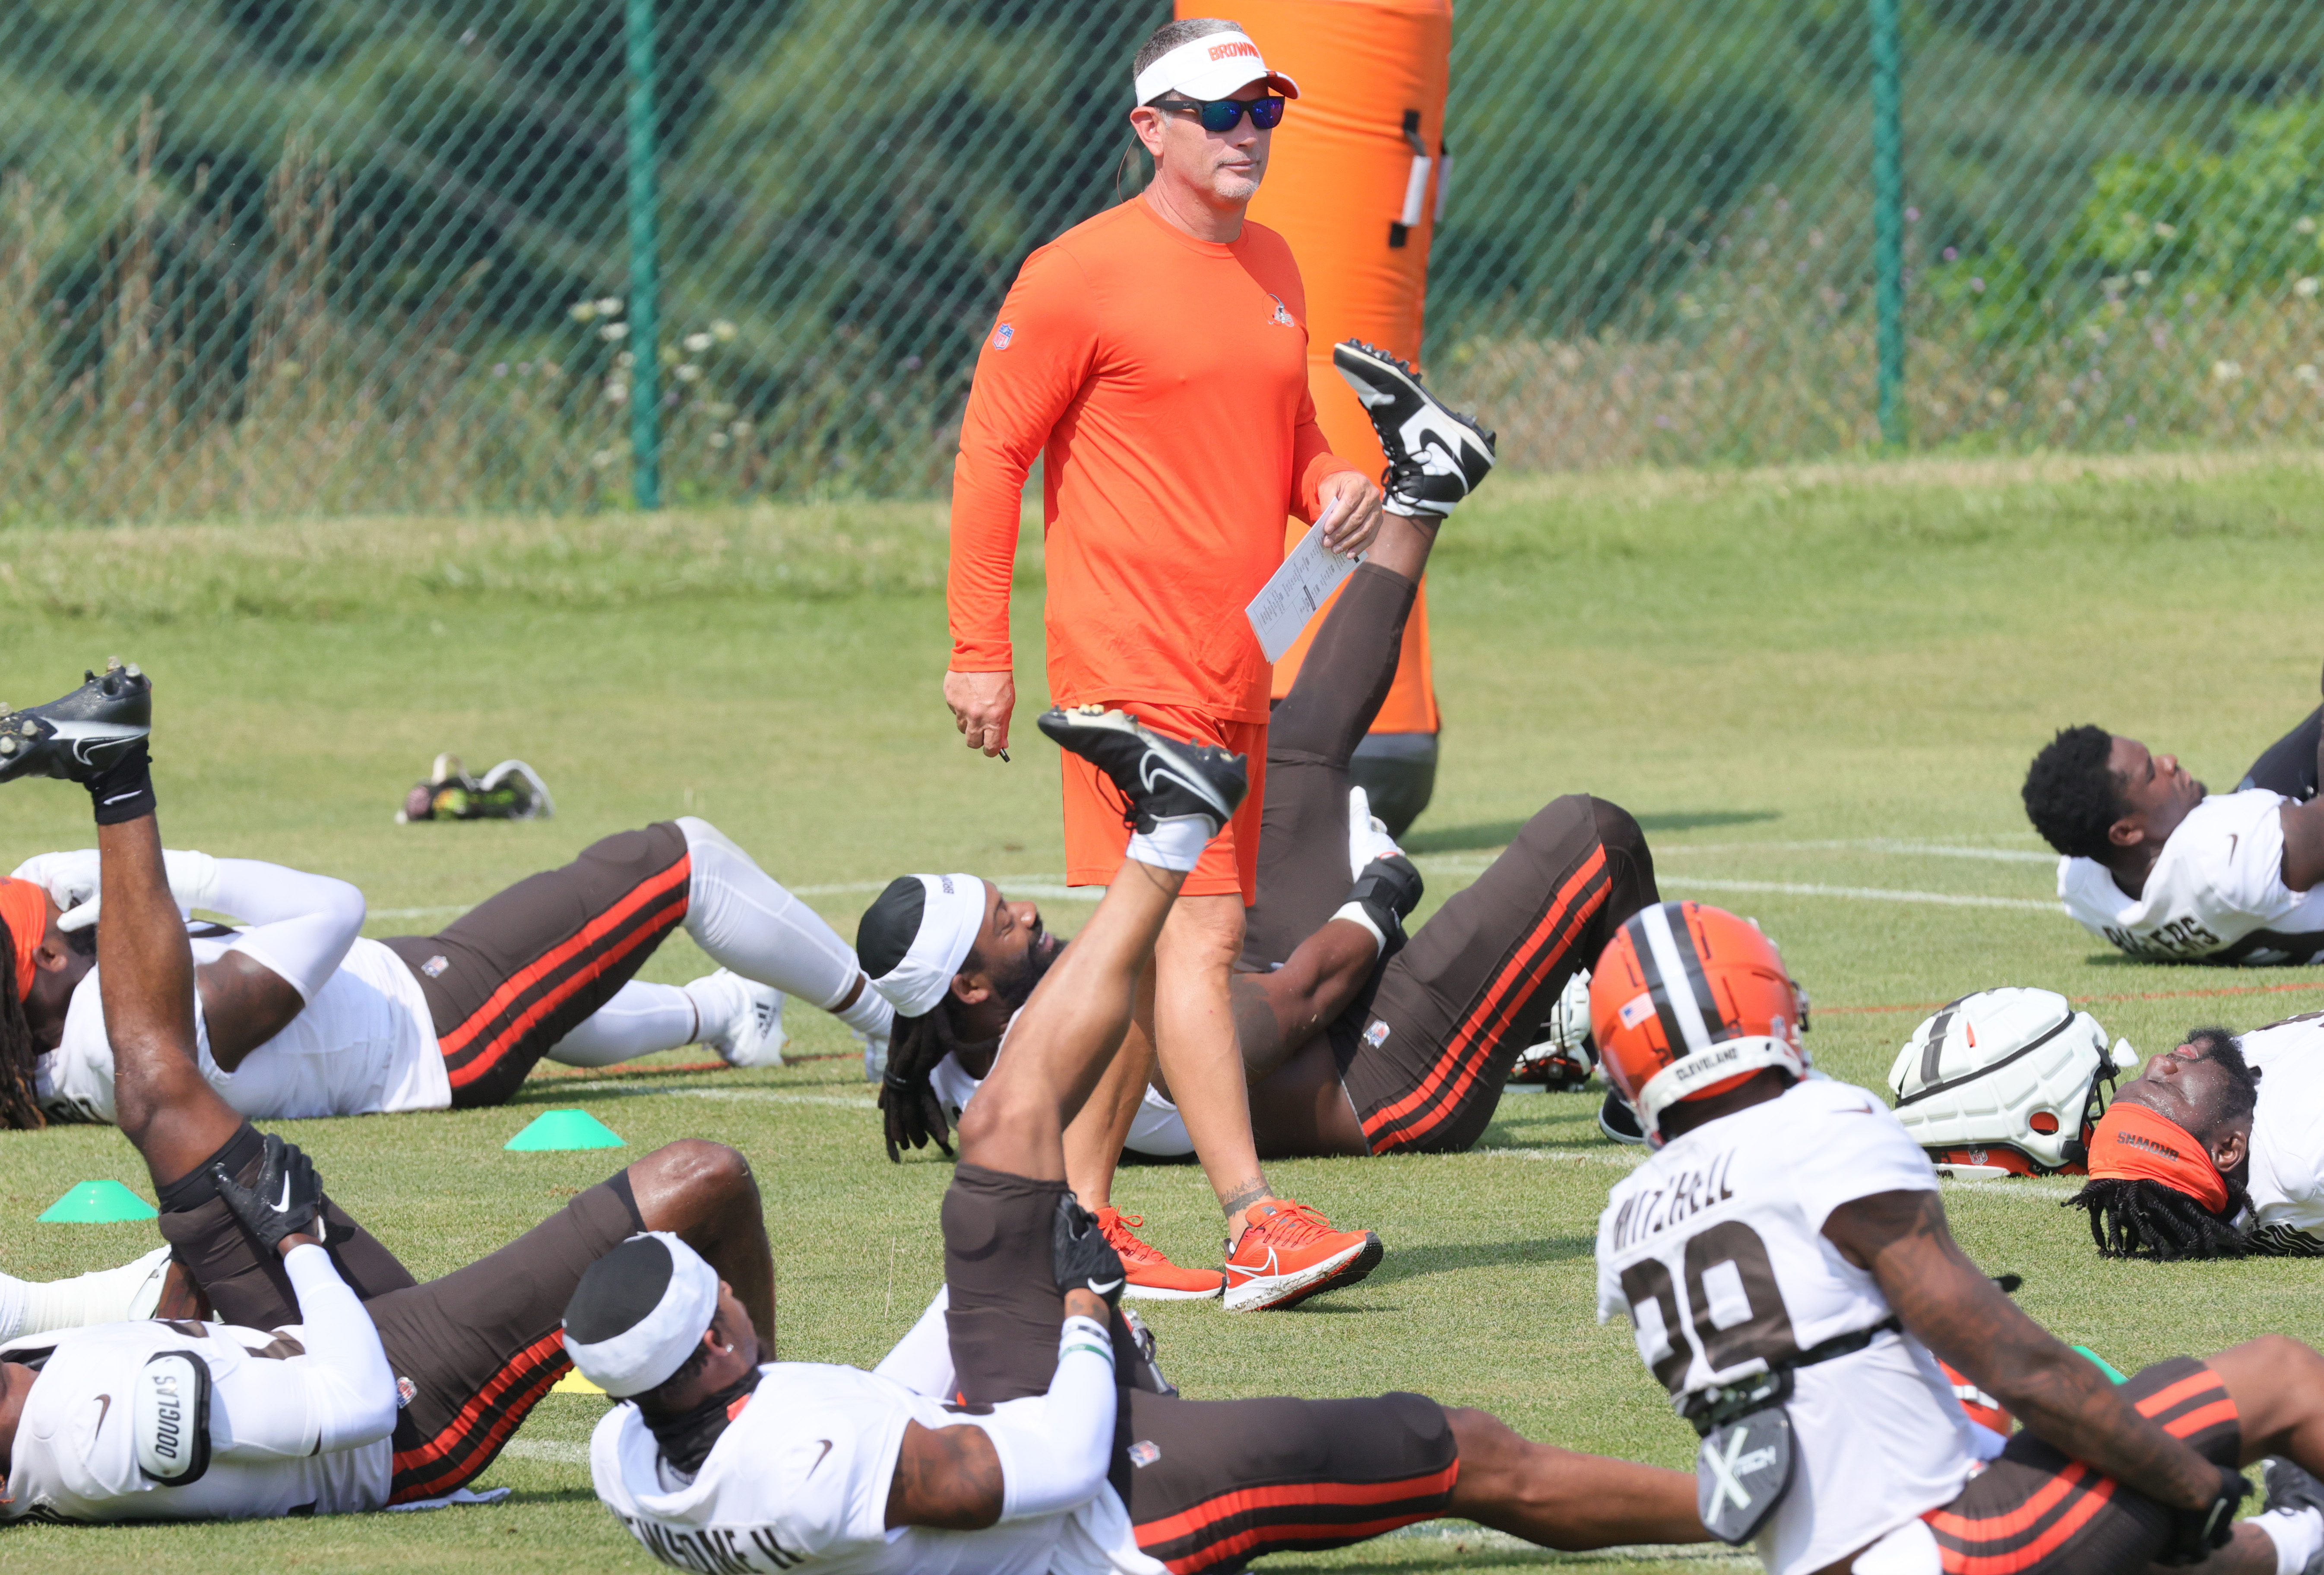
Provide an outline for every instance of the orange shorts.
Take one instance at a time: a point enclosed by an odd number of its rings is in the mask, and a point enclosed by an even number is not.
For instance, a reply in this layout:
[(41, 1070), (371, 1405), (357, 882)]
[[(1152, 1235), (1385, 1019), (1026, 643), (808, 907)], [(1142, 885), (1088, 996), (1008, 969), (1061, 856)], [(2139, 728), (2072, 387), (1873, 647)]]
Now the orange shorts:
[[(1246, 907), (1255, 901), (1268, 725), (1263, 722), (1222, 721), (1192, 707), (1163, 703), (1111, 700), (1102, 704), (1129, 712), (1151, 729), (1171, 738), (1220, 746), (1247, 757), (1250, 789), (1231, 823), (1208, 845), (1181, 889), (1182, 896), (1240, 894)], [(1111, 779), (1082, 758), (1065, 753), (1063, 762), (1063, 824), (1069, 886), (1109, 886), (1118, 873), (1131, 833), (1123, 819), (1124, 799)]]

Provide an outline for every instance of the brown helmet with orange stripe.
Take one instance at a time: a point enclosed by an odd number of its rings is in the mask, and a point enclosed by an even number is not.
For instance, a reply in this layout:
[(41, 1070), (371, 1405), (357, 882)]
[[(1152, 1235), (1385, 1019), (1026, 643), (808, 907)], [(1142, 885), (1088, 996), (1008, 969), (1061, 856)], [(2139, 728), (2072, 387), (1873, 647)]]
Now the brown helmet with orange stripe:
[(1773, 944), (1755, 925), (1722, 909), (1685, 900), (1646, 907), (1630, 918), (1604, 950), (1591, 975), (1591, 1018), (1603, 1068), (1616, 1090), (1636, 1112), (1650, 1144), (1661, 1145), (1660, 1117), (1671, 1104), (1727, 1091), (1762, 1069), (1775, 1067), (1800, 1080), (1810, 1062), (1801, 1045), (1808, 1007)]

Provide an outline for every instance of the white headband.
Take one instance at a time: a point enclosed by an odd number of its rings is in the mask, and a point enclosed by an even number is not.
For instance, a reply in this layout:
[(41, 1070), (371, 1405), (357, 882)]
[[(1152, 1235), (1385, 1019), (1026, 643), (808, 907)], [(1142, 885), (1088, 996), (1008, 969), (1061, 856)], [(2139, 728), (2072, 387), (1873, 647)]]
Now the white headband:
[(671, 1277), (655, 1308), (628, 1330), (591, 1345), (576, 1342), (567, 1331), (562, 1339), (578, 1372), (611, 1396), (622, 1399), (661, 1385), (685, 1363), (710, 1328), (717, 1307), (719, 1277), (700, 1256), (674, 1234), (654, 1231), (641, 1234), (663, 1242), (671, 1257)]
[(1166, 93), (1176, 91), (1198, 100), (1224, 98), (1252, 83), (1264, 80), (1287, 98), (1299, 97), (1296, 82), (1268, 69), (1255, 42), (1240, 31), (1209, 34), (1173, 49), (1134, 77), (1135, 103), (1145, 106)]
[(986, 888), (981, 878), (963, 873), (945, 875), (917, 874), (925, 890), (925, 902), (919, 927), (903, 958), (886, 974), (872, 982), (900, 1018), (924, 1016), (942, 1001), (981, 934), (986, 912)]

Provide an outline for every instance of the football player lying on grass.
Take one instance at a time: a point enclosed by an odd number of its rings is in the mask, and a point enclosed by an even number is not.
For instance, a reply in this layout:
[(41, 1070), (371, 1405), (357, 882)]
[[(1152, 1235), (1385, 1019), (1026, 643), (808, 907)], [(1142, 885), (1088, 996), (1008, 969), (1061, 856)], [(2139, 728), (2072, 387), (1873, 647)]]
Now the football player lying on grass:
[[(2324, 1490), (2306, 1473), (2324, 1469), (2324, 1359), (2299, 1341), (2272, 1334), (2200, 1360), (2174, 1358), (2119, 1385), (2034, 1323), (1952, 1241), (1930, 1163), (1880, 1101), (1852, 1086), (1807, 1076), (1797, 990), (1775, 947), (1752, 926), (1725, 911), (1687, 901), (1646, 908), (1624, 926), (1591, 973), (1591, 1018), (1606, 1072), (1657, 1146), (1650, 1160), (1612, 1189), (1598, 1235), (1600, 1317), (1628, 1313), (1641, 1357), (1704, 1439), (1698, 1463), (1706, 1524), (1729, 1543), (1754, 1537), (1771, 1573), (2110, 1575), (2169, 1561), (2257, 1575), (2315, 1569), (2324, 1548)], [(1970, 1425), (1939, 1357), (2021, 1421), (2011, 1440)], [(2269, 1513), (2237, 1526), (2232, 1518), (2248, 1487), (2237, 1468), (2271, 1455)]]
[(2299, 963), (2324, 959), (2324, 800), (2317, 797), (2319, 766), (2324, 766), (2324, 707), (2262, 755), (2232, 794), (2213, 795), (2171, 755), (2153, 755), (2144, 743), (2087, 725), (2062, 730), (2034, 760), (2023, 787), (2023, 801), (2036, 829), (2061, 855), (2057, 889), (2068, 913), (2094, 935), (2141, 959), (2253, 964)]
[(2138, 1077), (2124, 1083), (2098, 1125), (2090, 1146), (2089, 1183), (2070, 1202), (2089, 1212), (2092, 1233), (2102, 1257), (2170, 1259), (2246, 1256), (2324, 1257), (2324, 1013), (2311, 1013), (2236, 1036), (2224, 1027), (2198, 1028), (2172, 1051), (2151, 1058)]
[[(251, 1119), (290, 1119), (496, 1105), (511, 1098), (539, 1059), (596, 1067), (701, 1042), (734, 1065), (779, 1065), (786, 994), (825, 1007), (883, 1054), (890, 1009), (866, 983), (846, 943), (712, 825), (691, 815), (599, 840), (567, 866), (528, 878), (476, 907), (437, 935), (361, 939), (365, 900), (351, 884), (264, 862), (170, 850), (163, 859), (179, 907), (232, 914), (247, 926), (194, 926), (196, 1046), (201, 1071), (229, 1105)], [(6, 1055), (0, 1098), (9, 1125), (114, 1120), (115, 1072), (97, 965), (97, 855), (92, 851), (35, 857), (0, 889), (0, 1047)], [(722, 967), (683, 987), (638, 981), (632, 975), (680, 925)]]
[[(1421, 898), (1421, 878), (1351, 784), (1349, 761), (1387, 695), (1437, 520), (1390, 511), (1370, 556), (1340, 590), (1294, 686), (1270, 720), (1257, 892), (1231, 994), (1258, 1151), (1263, 1157), (1466, 1151), (1486, 1129), (1517, 1055), (1536, 1041), (1552, 1005), (1625, 918), (1658, 898), (1650, 852), (1637, 821), (1616, 805), (1579, 794), (1556, 799), (1531, 818), (1491, 865), (1408, 938), (1402, 926)], [(882, 1096), (890, 1153), (945, 1138), (991, 1067), (1010, 1021), (1065, 944), (1045, 929), (1039, 909), (972, 875), (899, 877), (865, 913), (857, 935), (858, 957), (899, 1012)], [(1132, 1035), (1066, 1138), (1074, 1189), (1126, 1261), (1132, 1296), (1216, 1296), (1220, 1271), (1183, 1269), (1138, 1237), (1111, 1204), (1111, 1173), (1122, 1150), (1165, 1158), (1194, 1151), (1143, 1035)], [(1280, 1305), (1346, 1282), (1330, 1261), (1286, 1276), (1240, 1275), (1231, 1242), (1229, 1305)]]
[[(161, 1203), (160, 1229), (177, 1261), (157, 1320), (98, 1324), (0, 1345), (0, 1522), (238, 1518), (346, 1513), (445, 1498), (475, 1478), (567, 1366), (558, 1331), (564, 1306), (589, 1265), (641, 1230), (683, 1239), (734, 1287), (736, 1317), (762, 1336), (772, 1332), (773, 1281), (757, 1186), (739, 1153), (703, 1141), (669, 1145), (580, 1194), (539, 1226), (478, 1262), (422, 1285), (326, 1194), (312, 1165), (296, 1147), (258, 1133), (212, 1089), (196, 1063), (193, 963), (185, 926), (167, 880), (147, 763), (145, 680), (124, 668), (108, 673), (88, 710), (106, 731), (61, 761), (61, 773), (88, 785), (96, 806), (105, 918), (97, 932), (102, 989), (115, 1038), (117, 1123), (143, 1156)], [(0, 753), (0, 782), (41, 751), (18, 714), (0, 716), (0, 733), (20, 746)]]
[(581, 1280), (564, 1331), (578, 1369), (622, 1403), (598, 1423), (589, 1455), (596, 1492), (649, 1552), (681, 1569), (1057, 1571), (1072, 1575), (1231, 1569), (1275, 1552), (1342, 1546), (1425, 1518), (1458, 1515), (1554, 1548), (1702, 1540), (1686, 1476), (1530, 1443), (1489, 1415), (1399, 1393), (1365, 1399), (1189, 1401), (1167, 1392), (1116, 1308), (1123, 1266), (1065, 1184), (1063, 1134), (1125, 1036), (1138, 979), (1184, 878), (1245, 790), (1243, 758), (1156, 739), (1113, 713), (1048, 713), (1040, 726), (1120, 785), (1136, 828), (1124, 864), (1078, 939), (1026, 1004), (1009, 1052), (963, 1119), (960, 1160), (941, 1209), (948, 1283), (936, 1302), (876, 1371), (775, 1360), (715, 1269), (669, 1238), (632, 1240)]

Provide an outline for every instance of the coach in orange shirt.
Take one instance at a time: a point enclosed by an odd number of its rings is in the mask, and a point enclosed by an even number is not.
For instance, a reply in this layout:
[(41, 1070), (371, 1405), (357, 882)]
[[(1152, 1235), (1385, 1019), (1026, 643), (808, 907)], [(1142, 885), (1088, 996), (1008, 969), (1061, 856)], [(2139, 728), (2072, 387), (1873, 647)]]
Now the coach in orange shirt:
[[(1008, 609), (1022, 490), (1035, 456), (1044, 456), (1048, 683), (1055, 704), (1119, 705), (1160, 732), (1244, 753), (1253, 778), (1243, 810), (1188, 879), (1155, 953), (1149, 1008), (1139, 1015), (1229, 1222), (1225, 1286), (1230, 1307), (1270, 1305), (1361, 1276), (1380, 1256), (1376, 1237), (1333, 1230), (1314, 1211), (1269, 1193), (1258, 1164), (1227, 990), (1255, 884), (1271, 674), (1243, 610), (1281, 561), (1285, 515), (1326, 520), (1327, 544), (1347, 554), (1365, 550), (1380, 525), (1380, 490), (1327, 447), (1307, 388), (1304, 288), (1286, 241), (1244, 216), (1266, 170), (1271, 131), (1297, 89), (1232, 22), (1189, 18), (1163, 25), (1138, 52), (1131, 124), (1157, 169), (1144, 194), (1079, 225), (1026, 260), (982, 352), (965, 414), (954, 483), (948, 602), (954, 649), (943, 691), (969, 746), (992, 755), (1006, 748), (1015, 697)], [(1118, 870), (1128, 837), (1120, 809), (1093, 768), (1065, 758), (1064, 822), (1070, 885), (1103, 885)], [(1171, 1267), (1140, 1242), (1120, 1241), (1138, 1279), (1174, 1274), (1184, 1294), (1219, 1276)]]

